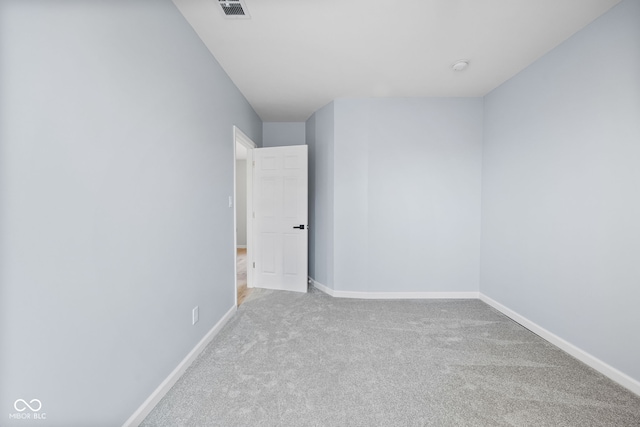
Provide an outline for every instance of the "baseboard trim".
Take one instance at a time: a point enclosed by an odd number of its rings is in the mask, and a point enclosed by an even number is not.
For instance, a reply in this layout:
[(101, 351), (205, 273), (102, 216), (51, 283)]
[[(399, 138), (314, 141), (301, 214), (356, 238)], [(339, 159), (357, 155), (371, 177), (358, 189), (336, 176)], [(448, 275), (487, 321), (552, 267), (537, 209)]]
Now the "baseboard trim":
[(237, 307), (234, 305), (213, 327), (178, 365), (169, 375), (153, 392), (122, 426), (124, 427), (136, 427), (140, 424), (183, 374), (187, 369), (237, 311)]
[(503, 314), (549, 342), (622, 386), (634, 393), (640, 396), (640, 382), (634, 379), (592, 355), (549, 331), (523, 316), (480, 292), (480, 299)]
[(479, 299), (479, 292), (380, 292), (358, 291), (344, 291), (334, 290), (320, 283), (309, 277), (310, 284), (325, 293), (333, 297), (340, 298), (371, 299)]
[(331, 296), (335, 296), (334, 293), (333, 289), (332, 289), (321, 283), (316, 281), (308, 275), (308, 283), (312, 286), (326, 294)]
[(247, 247), (247, 245), (237, 245), (237, 249), (246, 249)]

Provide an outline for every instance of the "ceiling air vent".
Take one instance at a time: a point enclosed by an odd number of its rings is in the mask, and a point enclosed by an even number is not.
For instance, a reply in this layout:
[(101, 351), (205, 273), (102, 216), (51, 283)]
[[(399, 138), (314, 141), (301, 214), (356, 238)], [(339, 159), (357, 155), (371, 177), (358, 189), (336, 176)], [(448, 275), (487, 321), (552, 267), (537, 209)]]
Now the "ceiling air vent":
[(218, 0), (220, 6), (225, 17), (232, 19), (250, 18), (249, 14), (244, 1), (240, 0)]

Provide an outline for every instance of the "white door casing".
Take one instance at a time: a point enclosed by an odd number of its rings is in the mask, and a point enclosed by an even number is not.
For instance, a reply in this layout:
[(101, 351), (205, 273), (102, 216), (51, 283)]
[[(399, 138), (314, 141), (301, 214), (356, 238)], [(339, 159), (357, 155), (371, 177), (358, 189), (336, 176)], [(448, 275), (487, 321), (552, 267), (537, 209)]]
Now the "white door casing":
[(253, 279), (255, 287), (303, 292), (307, 292), (308, 244), (308, 153), (306, 145), (296, 146), (258, 148), (253, 150), (253, 164), (254, 192), (253, 209), (255, 216), (253, 220), (254, 250), (253, 259), (255, 263)]

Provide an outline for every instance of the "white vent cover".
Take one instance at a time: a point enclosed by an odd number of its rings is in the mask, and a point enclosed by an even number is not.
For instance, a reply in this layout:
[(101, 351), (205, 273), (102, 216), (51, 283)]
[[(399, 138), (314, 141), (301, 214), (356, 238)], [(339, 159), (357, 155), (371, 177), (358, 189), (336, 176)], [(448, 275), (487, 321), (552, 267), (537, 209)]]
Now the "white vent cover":
[(251, 18), (246, 7), (243, 0), (218, 0), (220, 6), (225, 17), (231, 19), (246, 19)]

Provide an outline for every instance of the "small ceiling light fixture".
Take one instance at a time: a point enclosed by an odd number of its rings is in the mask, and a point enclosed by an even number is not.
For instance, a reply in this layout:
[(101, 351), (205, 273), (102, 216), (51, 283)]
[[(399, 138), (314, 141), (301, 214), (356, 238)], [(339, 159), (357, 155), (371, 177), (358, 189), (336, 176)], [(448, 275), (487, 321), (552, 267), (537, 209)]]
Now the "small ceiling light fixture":
[(469, 65), (469, 61), (467, 60), (458, 60), (452, 65), (452, 69), (455, 71), (461, 71), (465, 70), (468, 66)]

